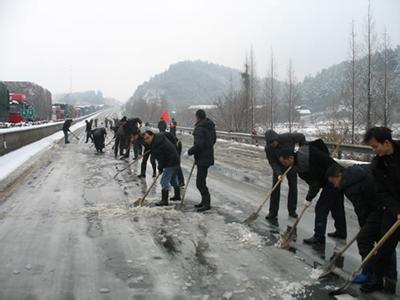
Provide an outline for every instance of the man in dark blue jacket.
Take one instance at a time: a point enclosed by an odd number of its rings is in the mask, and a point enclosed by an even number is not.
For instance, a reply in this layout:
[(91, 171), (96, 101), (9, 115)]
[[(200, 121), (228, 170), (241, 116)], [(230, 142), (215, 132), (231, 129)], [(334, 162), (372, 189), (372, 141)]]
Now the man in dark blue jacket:
[[(306, 141), (304, 135), (300, 133), (291, 133), (279, 134), (272, 130), (268, 130), (265, 134), (266, 145), (265, 150), (268, 161), (273, 172), (273, 178), (272, 187), (279, 180), (286, 169), (280, 162), (278, 156), (280, 151), (284, 148), (289, 148), (294, 151), (296, 145), (300, 146), (304, 145)], [(297, 209), (297, 172), (293, 169), (287, 173), (287, 177), (289, 188), (287, 205), (289, 216), (297, 219), (296, 207)], [(269, 211), (269, 215), (265, 217), (271, 224), (277, 225), (277, 217), (279, 209), (280, 195), (280, 187), (279, 185), (271, 195)]]
[(206, 114), (204, 110), (198, 110), (195, 115), (196, 117), (196, 122), (193, 134), (194, 138), (194, 144), (188, 151), (188, 155), (194, 155), (195, 163), (197, 167), (197, 172), (196, 185), (201, 195), (201, 202), (195, 206), (198, 212), (202, 212), (211, 209), (210, 201), (211, 202), (210, 194), (206, 184), (206, 180), (208, 172), (208, 168), (214, 164), (214, 145), (216, 141), (216, 137), (215, 124), (210, 119), (206, 118)]

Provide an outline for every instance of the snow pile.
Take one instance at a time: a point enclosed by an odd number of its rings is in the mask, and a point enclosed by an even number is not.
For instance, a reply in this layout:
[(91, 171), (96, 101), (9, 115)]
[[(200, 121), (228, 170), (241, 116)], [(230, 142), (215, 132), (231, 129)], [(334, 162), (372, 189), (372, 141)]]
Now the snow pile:
[(275, 282), (274, 286), (272, 290), (274, 290), (274, 295), (271, 296), (279, 296), (283, 299), (287, 300), (298, 299), (307, 299), (312, 295), (312, 291), (308, 290), (307, 287), (311, 285), (311, 283), (307, 281), (302, 281), (298, 282), (294, 281), (290, 282), (286, 280), (278, 279), (280, 278), (275, 278), (274, 281)]
[(310, 274), (310, 278), (316, 280), (318, 280), (321, 275), (322, 275), (323, 271), (323, 270), (316, 268), (312, 269), (312, 270)]
[(164, 208), (158, 207), (136, 207), (128, 208), (123, 206), (119, 206), (102, 204), (98, 204), (97, 206), (81, 208), (70, 211), (73, 214), (92, 214), (96, 213), (102, 216), (132, 217), (167, 217), (176, 219), (184, 217), (183, 212), (175, 210), (172, 206)]
[(249, 227), (243, 225), (238, 223), (230, 223), (226, 225), (230, 228), (228, 228), (228, 234), (241, 243), (243, 246), (248, 247), (257, 247), (261, 248), (264, 244), (262, 237), (255, 233), (250, 231)]

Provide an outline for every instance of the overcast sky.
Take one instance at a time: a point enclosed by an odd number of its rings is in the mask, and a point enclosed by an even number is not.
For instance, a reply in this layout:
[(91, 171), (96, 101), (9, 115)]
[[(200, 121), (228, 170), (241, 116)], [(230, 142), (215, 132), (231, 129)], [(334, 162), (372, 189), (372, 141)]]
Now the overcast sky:
[[(241, 69), (251, 45), (254, 49), (258, 74), (265, 76), (271, 46), (274, 51), (279, 68), (278, 75), (281, 80), (285, 78), (288, 60), (292, 58), (297, 76), (301, 80), (306, 74), (314, 74), (321, 69), (349, 58), (349, 36), (351, 20), (355, 20), (360, 40), (365, 26), (368, 0), (197, 0), (125, 0), (0, 0), (0, 80), (24, 80), (36, 82), (54, 93), (69, 91), (70, 66), (72, 66), (72, 91), (99, 89), (106, 95), (125, 101), (134, 91), (136, 87), (151, 76), (167, 69), (170, 64), (187, 59), (199, 59)], [(400, 45), (400, 0), (371, 0), (376, 32), (381, 35), (385, 25), (393, 45)]]

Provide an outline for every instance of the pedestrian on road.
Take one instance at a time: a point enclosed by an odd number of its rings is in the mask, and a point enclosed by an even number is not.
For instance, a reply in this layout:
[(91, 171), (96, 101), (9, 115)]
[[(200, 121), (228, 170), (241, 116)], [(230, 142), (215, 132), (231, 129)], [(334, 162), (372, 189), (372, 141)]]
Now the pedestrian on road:
[[(383, 206), (377, 197), (374, 181), (369, 164), (358, 165), (354, 165), (348, 168), (344, 168), (338, 164), (332, 164), (327, 171), (327, 178), (335, 187), (343, 191), (345, 196), (349, 199), (353, 206), (358, 219), (360, 230), (357, 236), (357, 242), (360, 255), (363, 260), (373, 248), (376, 242), (378, 242), (381, 236), (381, 229)], [(367, 282), (371, 274), (371, 267), (368, 263), (363, 269), (361, 273), (354, 277), (353, 283), (361, 284)], [(396, 263), (396, 251), (391, 254), (392, 259), (385, 276), (395, 282), (397, 280)]]
[[(280, 181), (282, 175), (286, 169), (279, 160), (279, 153), (282, 149), (286, 148), (290, 149), (294, 152), (296, 145), (300, 147), (304, 145), (306, 140), (304, 135), (300, 133), (291, 133), (279, 134), (272, 130), (267, 130), (265, 134), (266, 145), (265, 148), (266, 156), (270, 166), (272, 168), (273, 174), (272, 186), (274, 186), (279, 179)], [(296, 214), (298, 193), (297, 186), (297, 173), (295, 169), (293, 169), (288, 172), (287, 177), (289, 189), (287, 203), (288, 212), (290, 217), (297, 218), (297, 212)], [(265, 217), (272, 225), (278, 225), (278, 215), (280, 200), (280, 192), (281, 186), (279, 185), (271, 195), (269, 210), (269, 214)]]
[(175, 136), (176, 136), (176, 133), (177, 123), (173, 117), (170, 124), (170, 133)]
[(84, 143), (88, 143), (89, 139), (92, 139), (91, 134), (92, 128), (92, 124), (87, 120), (85, 120), (86, 126), (85, 133), (86, 131), (86, 142)]
[[(323, 250), (325, 246), (325, 236), (328, 216), (330, 211), (335, 222), (336, 231), (327, 235), (331, 237), (341, 239), (346, 239), (347, 233), (344, 205), (344, 197), (342, 192), (337, 189), (327, 180), (326, 176), (327, 170), (331, 165), (336, 163), (330, 156), (328, 150), (322, 140), (318, 140), (300, 147), (296, 153), (290, 148), (281, 149), (279, 156), (280, 162), (286, 167), (295, 167), (300, 178), (308, 184), (309, 188), (304, 204), (309, 207), (312, 201), (317, 195), (321, 189), (321, 192), (315, 208), (315, 214), (314, 235), (310, 238), (304, 239), (304, 243), (312, 245), (317, 250)], [(323, 145), (319, 149), (317, 145)]]
[(161, 116), (159, 123), (158, 124), (158, 128), (160, 132), (160, 133), (165, 132), (167, 128), (167, 124)]
[(65, 140), (65, 144), (66, 144), (70, 143), (68, 139), (68, 133), (71, 132), (70, 129), (70, 127), (72, 123), (72, 119), (66, 119), (63, 125), (62, 131), (63, 130)]
[(117, 128), (115, 135), (114, 150), (114, 154), (115, 158), (117, 158), (118, 150), (119, 150), (120, 157), (124, 155), (124, 150), (126, 147), (125, 142), (126, 144), (126, 138), (124, 126), (126, 124), (127, 120), (126, 118), (122, 118), (117, 124), (115, 127), (116, 128)]
[(102, 126), (95, 128), (92, 132), (93, 141), (95, 145), (95, 147), (98, 153), (103, 153), (103, 150), (105, 146), (105, 138), (107, 134), (106, 129)]
[[(175, 193), (181, 193), (176, 179), (176, 174), (179, 164), (179, 159), (178, 154), (176, 148), (169, 140), (165, 135), (161, 133), (155, 134), (152, 131), (148, 130), (144, 134), (144, 142), (151, 146), (151, 150), (158, 164), (158, 170), (161, 175), (162, 173), (161, 183), (162, 193), (162, 197), (160, 202), (156, 203), (157, 206), (168, 206), (170, 184), (174, 187)], [(180, 194), (175, 194), (175, 198), (180, 198)]]
[(200, 109), (195, 113), (196, 122), (193, 134), (194, 138), (193, 146), (188, 151), (188, 155), (194, 155), (195, 163), (197, 167), (197, 172), (196, 185), (201, 195), (201, 202), (195, 206), (198, 212), (202, 212), (211, 209), (211, 199), (209, 191), (206, 184), (206, 180), (208, 172), (208, 168), (214, 164), (214, 145), (216, 141), (215, 123), (208, 118), (207, 119), (205, 111)]
[(98, 125), (98, 120), (96, 117), (94, 121), (95, 127), (96, 129)]
[[(385, 127), (373, 127), (367, 131), (364, 138), (364, 142), (372, 148), (376, 155), (373, 159), (371, 165), (372, 173), (375, 183), (378, 202), (382, 204), (382, 216), (379, 231), (381, 238), (397, 220), (400, 220), (400, 141), (393, 140), (391, 130)], [(392, 254), (396, 249), (400, 236), (400, 229), (397, 229), (383, 245), (371, 261), (371, 275), (365, 283), (360, 288), (362, 292), (369, 293), (383, 289), (383, 277), (390, 265)]]
[(129, 118), (131, 119), (127, 119), (127, 121), (124, 126), (124, 129), (126, 141), (126, 151), (123, 157), (124, 158), (129, 158), (130, 154), (131, 143), (133, 145), (134, 155), (134, 159), (138, 159), (136, 158), (142, 153), (139, 153), (139, 145), (136, 144), (133, 139), (132, 135), (133, 133), (138, 131), (142, 124), (142, 120), (139, 118)]

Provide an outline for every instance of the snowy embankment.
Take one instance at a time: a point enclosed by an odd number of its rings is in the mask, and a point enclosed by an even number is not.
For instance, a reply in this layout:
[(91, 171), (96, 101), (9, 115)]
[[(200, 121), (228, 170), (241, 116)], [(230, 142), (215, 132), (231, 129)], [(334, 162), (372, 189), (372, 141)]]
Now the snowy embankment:
[[(28, 168), (30, 164), (30, 160), (36, 155), (50, 148), (61, 139), (62, 139), (64, 135), (62, 130), (51, 135), (11, 152), (4, 155), (0, 157), (0, 189), (9, 184), (13, 180), (24, 172)], [(82, 120), (75, 124), (71, 126), (70, 130), (74, 131), (86, 125), (84, 121), (94, 117), (93, 114), (86, 119)], [(0, 132), (9, 131), (28, 130), (33, 127), (26, 127), (5, 129), (1, 129)], [(40, 125), (34, 126), (35, 128), (40, 127), (48, 126), (51, 124), (44, 124)], [(52, 126), (55, 123), (51, 123)]]

